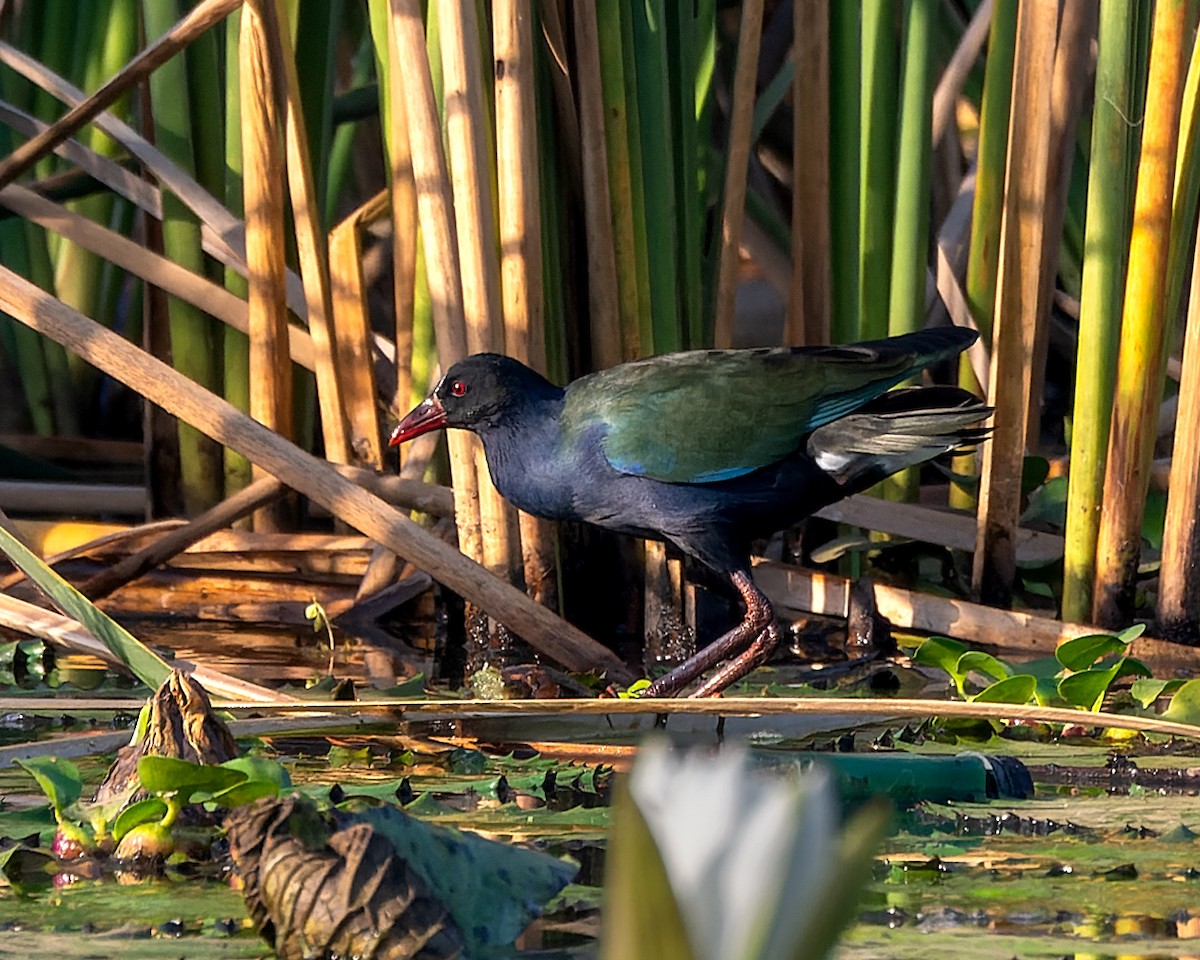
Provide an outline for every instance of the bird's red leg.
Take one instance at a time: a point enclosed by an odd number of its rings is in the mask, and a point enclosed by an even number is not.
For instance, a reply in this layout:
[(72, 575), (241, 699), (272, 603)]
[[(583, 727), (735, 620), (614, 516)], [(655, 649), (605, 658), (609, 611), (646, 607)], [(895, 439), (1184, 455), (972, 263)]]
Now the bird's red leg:
[(717, 693), (726, 686), (743, 676), (764, 660), (774, 648), (777, 642), (773, 611), (769, 602), (753, 583), (748, 572), (736, 571), (729, 577), (746, 604), (746, 614), (742, 622), (689, 659), (655, 681), (644, 691), (643, 696), (654, 697), (673, 696), (702, 673), (722, 661), (735, 657), (691, 696), (708, 696)]

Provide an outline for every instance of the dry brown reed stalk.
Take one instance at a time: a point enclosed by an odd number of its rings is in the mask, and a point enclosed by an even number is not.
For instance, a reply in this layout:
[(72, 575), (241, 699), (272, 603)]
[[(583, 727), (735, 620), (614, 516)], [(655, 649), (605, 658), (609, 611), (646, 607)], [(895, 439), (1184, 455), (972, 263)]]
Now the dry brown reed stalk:
[(264, 19), (269, 31), (267, 38), (278, 92), (286, 120), (286, 168), (297, 252), (307, 308), (307, 325), (313, 340), (316, 364), (317, 399), (325, 448), (347, 463), (352, 448), (348, 436), (341, 366), (347, 362), (338, 355), (334, 347), (332, 298), (327, 245), (318, 205), (297, 69), (284, 0), (263, 0)]
[[(286, 239), (283, 186), (285, 175), (281, 120), (285, 107), (270, 51), (275, 0), (252, 0), (243, 7), (239, 40), (241, 125), (248, 275), (250, 416), (287, 439), (292, 433), (292, 385), (290, 361), (286, 350), (288, 322), (284, 288)], [(280, 530), (284, 523), (274, 505), (259, 508), (254, 515), (255, 528), (262, 531)], [(267, 475), (259, 468), (255, 469), (255, 480)]]
[(832, 311), (829, 206), (829, 12), (826, 0), (794, 0), (794, 68), (792, 99), (793, 121), (793, 168), (791, 233), (792, 239), (792, 269), (785, 336), (787, 345), (824, 344), (830, 341), (829, 317)]
[(1052, 77), (1050, 150), (1047, 168), (1048, 178), (1041, 265), (1042, 291), (1039, 297), (1026, 430), (1027, 444), (1032, 450), (1039, 446), (1041, 410), (1049, 341), (1051, 305), (1056, 284), (1072, 165), (1076, 147), (1076, 131), (1092, 66), (1092, 45), (1096, 38), (1099, 10), (1099, 0), (1079, 0), (1064, 6)]
[[(388, 66), (387, 73), (389, 114), (386, 121), (391, 126), (384, 139), (389, 148), (389, 184), (391, 200), (393, 279), (394, 284), (396, 365), (397, 383), (394, 404), (397, 415), (402, 415), (411, 402), (413, 393), (412, 370), (418, 246), (417, 197), (408, 127), (407, 106), (405, 101), (399, 53), (394, 34), (394, 18), (388, 17)], [(401, 448), (402, 464), (412, 454), (409, 450)]]
[(1164, 527), (1157, 617), (1159, 633), (1166, 639), (1196, 644), (1200, 641), (1200, 578), (1195, 574), (1200, 567), (1200, 253), (1194, 259), (1183, 356), (1183, 373), (1180, 380), (1179, 413), (1176, 423), (1167, 512)]
[(363, 282), (361, 228), (386, 215), (389, 209), (389, 191), (383, 190), (357, 208), (329, 233), (329, 253), (333, 306), (336, 370), (343, 405), (350, 430), (341, 460), (326, 450), (326, 458), (340, 462), (358, 462), (371, 469), (381, 470), (385, 463), (371, 354), (369, 309)]
[[(475, 0), (439, 0), (438, 11), (443, 73), (446, 141), (455, 212), (468, 352), (502, 353), (505, 347), (502, 308), (489, 120), (483, 94), (480, 35)], [(472, 437), (478, 485), (480, 525), (484, 565), (494, 573), (518, 584), (524, 574), (516, 509), (506, 502), (493, 485), (481, 444)]]
[(595, 6), (591, 4), (578, 4), (572, 12), (575, 38), (581, 160), (582, 164), (588, 279), (588, 314), (592, 369), (604, 369), (622, 362), (618, 274), (615, 237), (611, 212), (612, 198), (607, 159), (598, 27)]
[(1022, 3), (1018, 15), (1012, 90), (1023, 92), (1012, 109), (994, 322), (992, 362), (987, 396), (995, 409), (990, 442), (984, 445), (972, 587), (984, 602), (1009, 606), (1015, 572), (1015, 532), (1020, 515), (1021, 477), (1037, 302), (1042, 290), (1040, 273), (1051, 115), (1050, 95), (1056, 42), (1057, 10), (1054, 4)]
[[(460, 266), (454, 226), (455, 215), (442, 141), (442, 129), (434, 96), (426, 48), (424, 24), (417, 0), (391, 0), (392, 37), (397, 46), (397, 60), (407, 67), (395, 74), (403, 79), (401, 97), (405, 98), (414, 177), (417, 188), (418, 216), (425, 252), (439, 360), (443, 371), (468, 354)], [(481, 562), (483, 554), (474, 438), (464, 431), (449, 431), (447, 435), (453, 477), (459, 545), (465, 555)]]
[[(32, 222), (70, 239), (141, 279), (170, 294), (204, 309), (210, 315), (244, 333), (249, 331), (248, 310), (246, 302), (208, 279), (192, 272), (145, 247), (18, 184), (12, 184), (0, 190), (0, 204)], [(314, 365), (312, 341), (307, 331), (298, 326), (288, 325), (288, 347), (292, 362), (311, 370)]]
[(716, 292), (714, 346), (721, 348), (731, 347), (733, 342), (734, 299), (739, 276), (741, 245), (740, 241), (747, 186), (747, 170), (764, 8), (763, 0), (743, 0), (734, 78), (732, 106), (726, 151), (726, 163), (721, 218), (721, 235)]
[[(540, 372), (546, 374), (540, 183), (537, 138), (534, 13), (527, 0), (495, 0), (492, 10), (495, 92), (501, 286), (506, 352)], [(553, 525), (523, 512), (519, 516), (525, 586), (530, 595), (551, 608), (557, 607), (556, 563)]]

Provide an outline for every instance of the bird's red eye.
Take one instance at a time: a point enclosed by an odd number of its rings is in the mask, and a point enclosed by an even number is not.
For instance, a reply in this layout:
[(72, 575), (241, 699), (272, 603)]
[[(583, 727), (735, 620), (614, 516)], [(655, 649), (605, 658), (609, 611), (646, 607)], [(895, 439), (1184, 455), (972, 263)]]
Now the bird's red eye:
[(450, 386), (450, 392), (455, 397), (461, 397), (465, 395), (467, 391), (467, 386), (462, 380), (454, 380)]

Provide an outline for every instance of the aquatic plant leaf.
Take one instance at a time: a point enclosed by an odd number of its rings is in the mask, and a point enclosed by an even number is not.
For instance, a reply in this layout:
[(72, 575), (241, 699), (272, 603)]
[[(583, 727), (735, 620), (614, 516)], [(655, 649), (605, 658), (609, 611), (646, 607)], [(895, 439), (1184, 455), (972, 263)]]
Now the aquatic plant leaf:
[(1183, 685), (1184, 681), (1180, 679), (1163, 680), (1152, 678), (1142, 678), (1131, 683), (1130, 692), (1142, 707), (1147, 709), (1162, 696), (1174, 693)]
[(1103, 658), (1123, 651), (1128, 643), (1117, 636), (1105, 634), (1098, 634), (1072, 638), (1059, 644), (1055, 652), (1055, 657), (1064, 668), (1074, 671), (1081, 671), (1090, 668)]
[(1012, 676), (1014, 671), (1011, 666), (992, 655), (982, 651), (970, 650), (963, 654), (959, 659), (956, 665), (956, 674), (964, 676), (972, 672), (977, 672), (997, 680)]
[(110, 650), (141, 681), (151, 687), (157, 687), (167, 678), (171, 669), (165, 661), (138, 640), (69, 584), (4, 528), (0, 525), (0, 548), (9, 560), (37, 584), (66, 615), (78, 621)]
[(1034, 698), (1037, 685), (1037, 678), (1028, 674), (1020, 674), (1003, 678), (991, 684), (970, 699), (974, 702), (987, 702), (1017, 704), (1024, 704)]
[(82, 779), (78, 769), (70, 760), (54, 756), (39, 756), (22, 759), (17, 759), (16, 763), (34, 778), (57, 814), (78, 800), (82, 793)]
[(243, 780), (243, 781), (211, 795), (211, 802), (223, 807), (230, 809), (250, 804), (260, 799), (277, 797), (280, 792), (279, 784), (269, 780)]
[(1023, 513), (1020, 521), (1022, 525), (1038, 522), (1049, 524), (1059, 529), (1065, 527), (1068, 481), (1066, 476), (1051, 478), (1034, 491), (1029, 498), (1029, 504)]
[(286, 767), (274, 760), (264, 757), (245, 755), (223, 762), (220, 766), (242, 773), (249, 780), (263, 780), (275, 783), (282, 791), (291, 787), (292, 783), (290, 775)]
[(1122, 658), (1118, 659), (1107, 667), (1100, 666), (1069, 675), (1059, 682), (1058, 688), (1059, 696), (1068, 703), (1079, 708), (1093, 711), (1100, 710), (1104, 697), (1112, 683), (1119, 677), (1135, 674), (1148, 675), (1149, 671), (1141, 662), (1133, 658)]
[(144, 755), (137, 762), (137, 773), (142, 786), (151, 793), (176, 793), (187, 804), (196, 793), (215, 794), (245, 780), (247, 775), (241, 771), (218, 765), (199, 764), (173, 757), (153, 755)]
[(1173, 721), (1200, 725), (1200, 679), (1193, 679), (1182, 684), (1174, 694), (1168, 707), (1162, 717)]
[(161, 820), (167, 813), (167, 804), (160, 797), (150, 797), (132, 804), (120, 812), (113, 823), (112, 828), (113, 838), (119, 841), (131, 830), (135, 827), (145, 823)]
[(1058, 683), (1061, 678), (1057, 676), (1045, 677), (1036, 675), (1036, 683), (1034, 697), (1037, 703), (1042, 706), (1050, 706), (1058, 703)]
[(53, 811), (48, 803), (31, 808), (17, 809), (0, 808), (0, 840), (10, 840), (29, 836), (34, 833), (38, 834), (39, 842), (48, 846), (53, 838), (57, 824)]
[(12, 887), (18, 890), (49, 886), (52, 881), (50, 870), (56, 862), (55, 857), (47, 851), (23, 845), (18, 845), (0, 852), (0, 873)]
[(357, 813), (353, 819), (370, 825), (375, 832), (387, 838), (398, 856), (419, 876), (428, 890), (449, 909), (451, 917), (463, 936), (468, 957), (484, 957), (511, 946), (515, 939), (541, 911), (544, 905), (576, 875), (577, 866), (533, 850), (488, 840), (478, 835), (435, 824), (425, 823), (394, 807), (381, 807)]
[(941, 669), (953, 677), (958, 660), (968, 649), (967, 645), (950, 638), (935, 636), (927, 639), (916, 648), (913, 655), (913, 662), (934, 667)]
[(1013, 671), (1010, 666), (992, 655), (979, 650), (969, 650), (961, 655), (953, 668), (952, 676), (960, 694), (965, 700), (971, 697), (967, 688), (967, 680), (972, 673), (983, 675), (993, 681), (1000, 681), (1012, 676)]

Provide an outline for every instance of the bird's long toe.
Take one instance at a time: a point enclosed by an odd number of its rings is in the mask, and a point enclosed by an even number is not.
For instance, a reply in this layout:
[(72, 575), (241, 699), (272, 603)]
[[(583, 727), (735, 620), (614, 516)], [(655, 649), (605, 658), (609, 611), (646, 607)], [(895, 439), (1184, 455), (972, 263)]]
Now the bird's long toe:
[(738, 656), (726, 662), (721, 668), (702, 684), (688, 695), (691, 698), (716, 696), (733, 683), (741, 679), (767, 660), (778, 644), (779, 636), (777, 625), (772, 621), (754, 640), (746, 650)]

